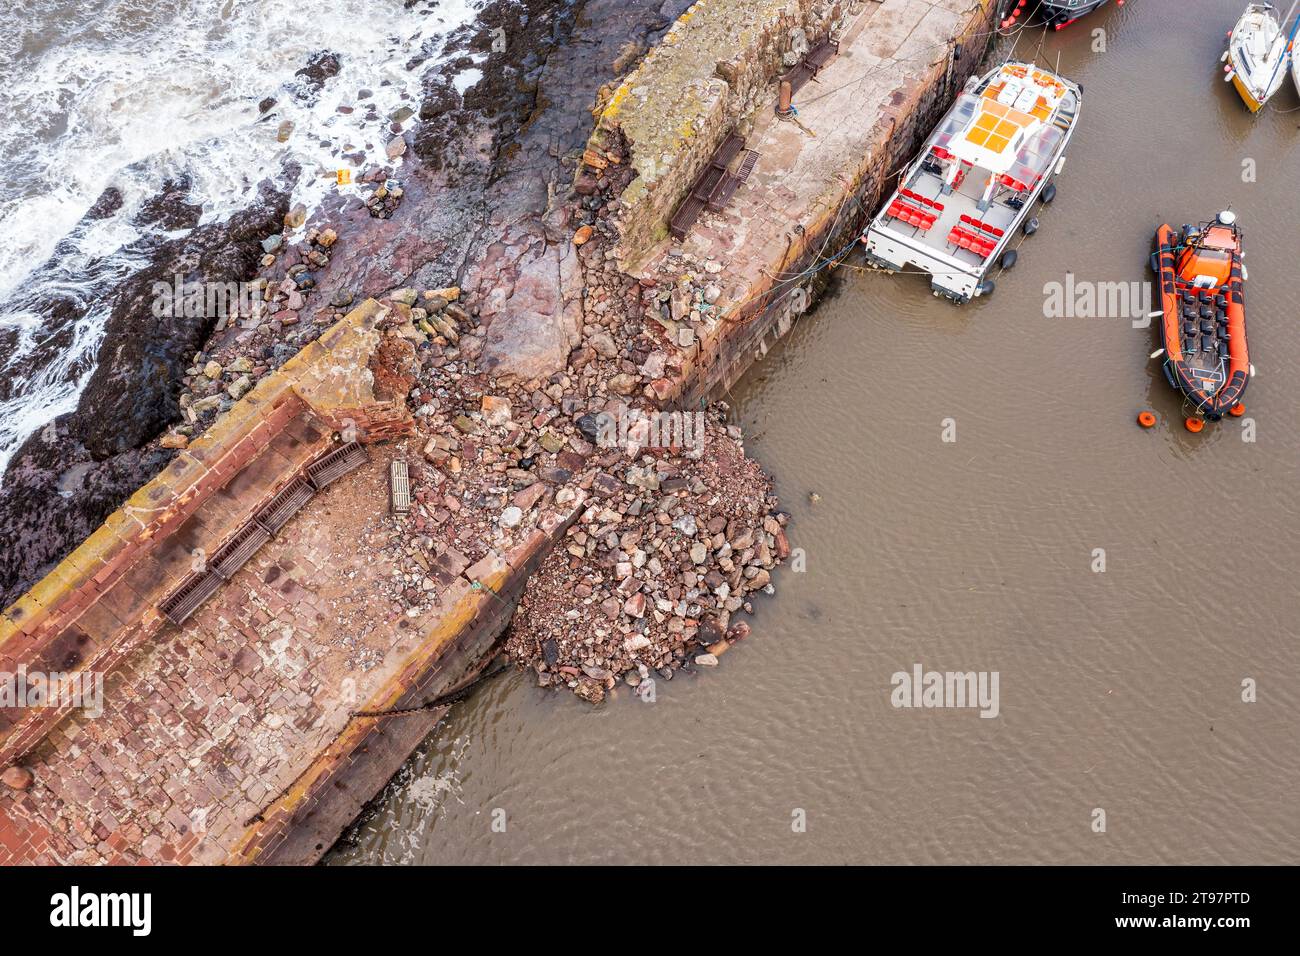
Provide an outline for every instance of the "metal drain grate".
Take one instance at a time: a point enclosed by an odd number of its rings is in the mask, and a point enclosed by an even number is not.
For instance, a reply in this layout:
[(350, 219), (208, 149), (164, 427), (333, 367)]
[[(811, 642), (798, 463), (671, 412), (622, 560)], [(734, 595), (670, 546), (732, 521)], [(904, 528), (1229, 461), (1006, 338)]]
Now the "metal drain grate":
[(283, 489), (254, 516), (254, 520), (272, 534), (279, 531), (315, 494), (315, 489), (305, 477), (299, 476)]
[(212, 558), (211, 565), (214, 571), (224, 579), (229, 580), (271, 536), (269, 532), (254, 521), (246, 525), (231, 538)]
[(322, 489), (329, 484), (368, 461), (368, 456), (362, 445), (353, 441), (327, 454), (308, 467), (307, 476), (317, 489)]
[(223, 584), (223, 579), (217, 574), (210, 570), (193, 575), (160, 605), (160, 610), (173, 624), (180, 625), (209, 597)]
[(408, 467), (407, 462), (403, 460), (393, 460), (390, 466), (390, 490), (392, 511), (396, 514), (405, 514), (409, 512), (411, 501)]

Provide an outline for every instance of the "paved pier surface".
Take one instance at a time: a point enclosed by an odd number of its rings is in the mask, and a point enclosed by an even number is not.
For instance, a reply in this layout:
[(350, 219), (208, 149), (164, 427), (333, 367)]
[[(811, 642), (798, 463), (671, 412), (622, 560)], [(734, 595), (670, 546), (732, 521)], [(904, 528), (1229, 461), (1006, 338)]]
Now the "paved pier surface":
[(760, 153), (754, 172), (721, 214), (705, 212), (684, 243), (661, 242), (649, 271), (678, 248), (723, 262), (724, 296), (717, 304), (722, 312), (738, 307), (765, 285), (764, 276), (786, 260), (800, 225), (806, 231), (844, 206), (846, 216), (861, 217), (856, 200), (848, 194), (874, 166), (886, 161), (887, 141), (899, 116), (913, 111), (929, 86), (928, 72), (947, 63), (954, 39), (969, 25), (971, 11), (979, 6), (968, 0), (889, 0), (879, 5), (868, 3), (844, 33), (838, 54), (792, 98), (798, 115), (788, 120), (779, 119), (774, 109), (760, 110), (745, 146)]

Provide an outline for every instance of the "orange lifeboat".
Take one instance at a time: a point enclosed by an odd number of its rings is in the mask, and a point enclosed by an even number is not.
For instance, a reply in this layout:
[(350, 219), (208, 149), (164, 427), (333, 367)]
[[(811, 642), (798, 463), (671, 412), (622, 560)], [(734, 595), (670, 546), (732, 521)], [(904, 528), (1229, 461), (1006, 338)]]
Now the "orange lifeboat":
[(1210, 222), (1178, 231), (1165, 223), (1156, 232), (1157, 251), (1152, 255), (1152, 266), (1157, 275), (1163, 315), (1161, 326), (1165, 375), (1172, 387), (1183, 393), (1203, 418), (1216, 421), (1242, 401), (1251, 373), (1245, 326), (1244, 289), (1246, 271), (1242, 261), (1242, 235), (1234, 214), (1226, 211)]

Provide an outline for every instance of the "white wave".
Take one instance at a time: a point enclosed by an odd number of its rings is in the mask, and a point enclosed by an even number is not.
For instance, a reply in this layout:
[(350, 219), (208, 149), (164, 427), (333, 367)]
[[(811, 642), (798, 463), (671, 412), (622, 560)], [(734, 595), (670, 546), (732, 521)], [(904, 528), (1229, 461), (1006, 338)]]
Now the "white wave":
[[(100, 263), (139, 237), (128, 222), (167, 177), (187, 176), (192, 184), (189, 201), (202, 204), (202, 222), (221, 220), (248, 203), (260, 181), (275, 175), (287, 157), (303, 166), (293, 199), (313, 209), (335, 186), (335, 170), (351, 166), (342, 154), (365, 154), (361, 167), (384, 162), (391, 115), (402, 106), (419, 109), (421, 74), (441, 58), (448, 34), (473, 21), (483, 0), (442, 0), (406, 7), (403, 0), (226, 0), (12, 0), (11, 30), (0, 34), (0, 165), (0, 301), (30, 277), (26, 290), (46, 277), (30, 275), (58, 248), (74, 259)], [(86, 318), (72, 345), (23, 385), (23, 395), (0, 406), (0, 474), (23, 437), (74, 405), (93, 363), (105, 316), (97, 311)], [(311, 104), (298, 101), (287, 87), (312, 54), (325, 49), (338, 55), (342, 67)], [(69, 233), (109, 185), (121, 188), (125, 203), (113, 218), (70, 237)], [(30, 312), (0, 311), (0, 327), (21, 328), (28, 349), (41, 341)], [(268, 95), (278, 102), (266, 118), (257, 106)], [(410, 71), (405, 64), (422, 51), (429, 59)], [(285, 143), (277, 135), (286, 120), (293, 127)], [(11, 366), (15, 356), (0, 356), (0, 372)], [(76, 272), (61, 268), (60, 282)]]

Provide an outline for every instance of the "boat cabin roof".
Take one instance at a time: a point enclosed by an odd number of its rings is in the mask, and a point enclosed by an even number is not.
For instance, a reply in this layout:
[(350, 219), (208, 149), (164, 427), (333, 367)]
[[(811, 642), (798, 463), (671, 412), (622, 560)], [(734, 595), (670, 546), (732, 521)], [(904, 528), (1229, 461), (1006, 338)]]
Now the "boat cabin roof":
[(949, 133), (946, 148), (960, 160), (998, 174), (1009, 172), (1027, 143), (1046, 127), (1066, 93), (1066, 86), (1055, 76), (1026, 63), (1007, 63), (989, 78), (982, 90), (976, 93), (964, 93), (959, 101), (960, 112), (953, 114), (958, 120), (957, 128)]

